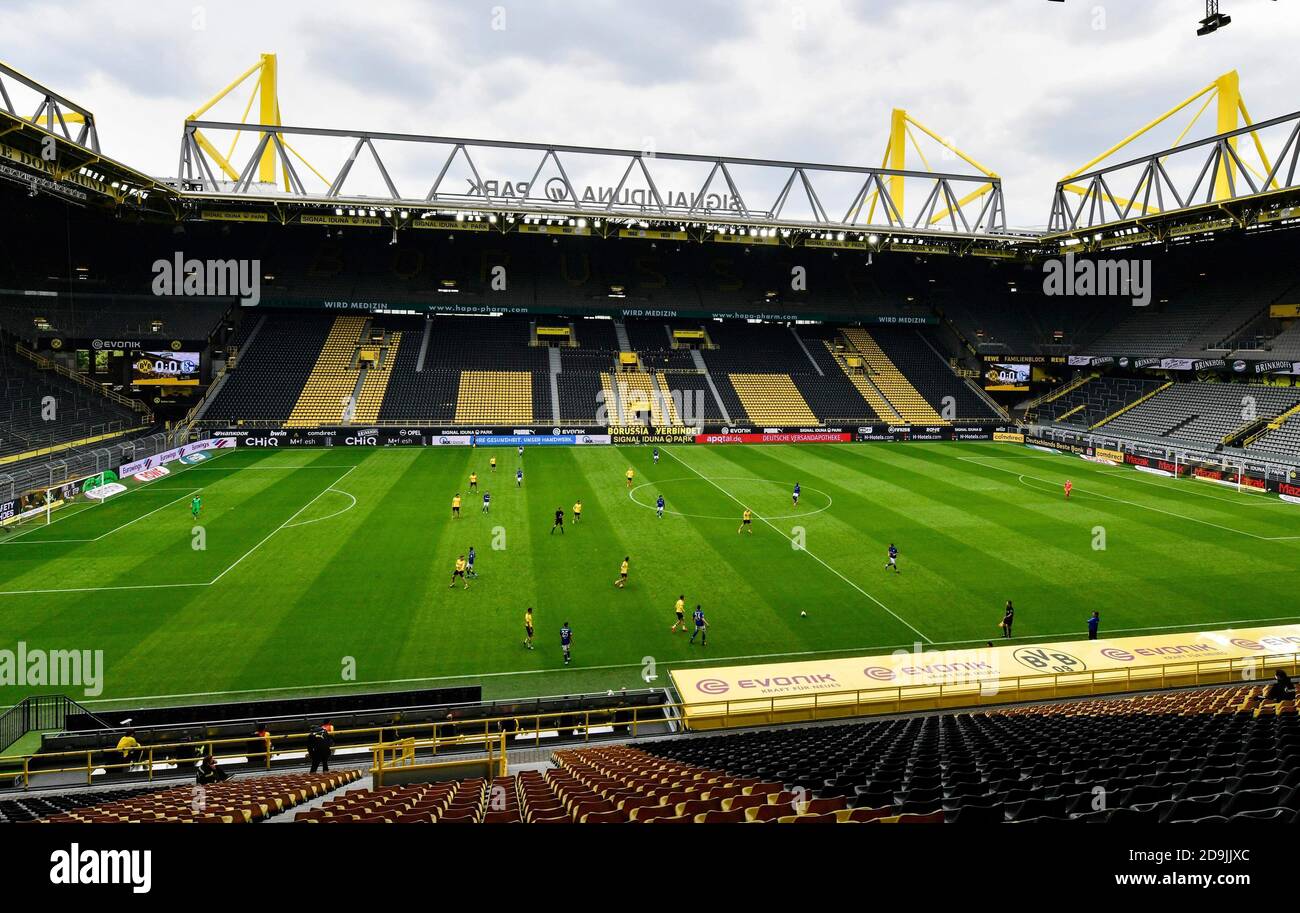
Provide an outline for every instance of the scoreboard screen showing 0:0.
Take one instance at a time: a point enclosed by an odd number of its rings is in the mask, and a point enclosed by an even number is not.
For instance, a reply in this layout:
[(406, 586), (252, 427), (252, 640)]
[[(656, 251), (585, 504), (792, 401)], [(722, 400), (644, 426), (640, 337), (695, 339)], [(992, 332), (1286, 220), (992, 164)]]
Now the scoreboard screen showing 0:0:
[(133, 366), (133, 385), (175, 385), (198, 386), (200, 378), (200, 352), (144, 351), (136, 354)]

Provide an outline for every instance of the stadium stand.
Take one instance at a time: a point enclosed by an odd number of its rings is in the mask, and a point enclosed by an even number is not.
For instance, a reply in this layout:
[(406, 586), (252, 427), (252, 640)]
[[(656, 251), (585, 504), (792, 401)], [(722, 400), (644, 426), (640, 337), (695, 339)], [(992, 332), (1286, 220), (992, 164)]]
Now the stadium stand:
[(1250, 450), (1289, 457), (1293, 459), (1300, 454), (1300, 405), (1297, 405), (1270, 423), (1264, 433), (1247, 446)]
[[(237, 367), (227, 375), (227, 379), (205, 413), (205, 420), (235, 423), (245, 421), (286, 421), (294, 410), (334, 322), (333, 317), (319, 314), (295, 313), (270, 315), (263, 321), (252, 344), (239, 348)], [(247, 335), (236, 338), (246, 341)]]
[(929, 425), (942, 425), (949, 424), (917, 390), (911, 382), (882, 349), (871, 333), (861, 328), (852, 327), (844, 329), (844, 337), (852, 350), (862, 357), (871, 375), (871, 381), (895, 412), (910, 423)]
[(203, 786), (200, 793), (192, 786), (142, 792), (82, 808), (71, 809), (40, 819), (42, 823), (251, 823), (260, 822), (360, 778), (359, 769), (334, 773), (314, 774), (303, 773), (258, 777), (243, 777)]
[[(110, 436), (120, 436), (139, 428), (146, 422), (146, 416), (126, 406), (121, 398), (111, 399), (91, 381), (78, 380), (20, 353), (9, 345), (0, 345), (0, 441), (0, 460), (15, 464), (48, 448), (63, 448)], [(50, 411), (48, 397), (53, 397), (54, 411)]]
[(1122, 412), (1146, 397), (1153, 396), (1162, 386), (1158, 381), (1112, 377), (1093, 377), (1077, 385), (1068, 385), (1066, 390), (1044, 401), (1031, 412), (1030, 419), (1076, 428), (1091, 428)]
[(1107, 421), (1101, 426), (1110, 434), (1157, 438), (1214, 449), (1224, 443), (1224, 439), (1256, 417), (1275, 417), (1300, 404), (1300, 389), (1254, 385), (1181, 383), (1171, 385), (1160, 393)]
[(909, 382), (932, 408), (942, 414), (945, 398), (952, 397), (955, 421), (962, 422), (995, 420), (1000, 417), (993, 407), (978, 393), (954, 375), (952, 368), (940, 354), (934, 342), (920, 331), (883, 329), (874, 331), (872, 335), (882, 351), (893, 364), (901, 366)]

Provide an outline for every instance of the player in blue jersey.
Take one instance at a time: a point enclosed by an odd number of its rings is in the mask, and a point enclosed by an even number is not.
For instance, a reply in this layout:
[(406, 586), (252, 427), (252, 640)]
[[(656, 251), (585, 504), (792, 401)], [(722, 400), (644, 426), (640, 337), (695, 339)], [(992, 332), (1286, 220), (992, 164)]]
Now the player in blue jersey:
[(477, 575), (475, 571), (475, 567), (476, 553), (475, 549), (471, 546), (468, 551), (467, 558), (467, 564), (466, 575), (468, 579), (476, 579)]
[(707, 645), (707, 633), (708, 625), (701, 607), (698, 603), (693, 613), (694, 625), (694, 630), (691, 635), (689, 643), (693, 644), (697, 635), (702, 635), (701, 645)]
[(892, 542), (888, 549), (888, 558), (885, 567), (887, 571), (891, 569), (897, 573), (901, 573), (897, 565), (898, 549)]
[(653, 462), (656, 466), (658, 464), (660, 455), (659, 450), (656, 446), (653, 451)]
[(490, 492), (485, 491), (482, 498), (482, 513), (490, 513)]
[(658, 518), (662, 518), (665, 510), (665, 498), (660, 494), (657, 499), (656, 508)]
[(523, 482), (523, 478), (524, 474), (522, 468), (518, 468), (516, 474), (516, 481), (517, 487), (521, 487)]
[(560, 632), (561, 643), (564, 659), (564, 665), (569, 665), (571, 661), (571, 646), (573, 637), (573, 633), (567, 621), (563, 625)]
[(797, 507), (801, 492), (801, 486), (797, 481), (792, 493), (792, 502), (794, 507)]

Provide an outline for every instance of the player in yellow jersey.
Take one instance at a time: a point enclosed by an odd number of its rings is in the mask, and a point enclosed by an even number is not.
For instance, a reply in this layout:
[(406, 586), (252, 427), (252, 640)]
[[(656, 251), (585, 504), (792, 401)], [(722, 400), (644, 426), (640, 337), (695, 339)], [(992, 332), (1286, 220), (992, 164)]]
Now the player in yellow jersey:
[(633, 468), (629, 467), (626, 473), (626, 487), (631, 490), (635, 473)]
[(630, 556), (624, 558), (621, 564), (619, 577), (613, 584), (618, 588), (624, 588), (626, 584), (629, 570)]
[(533, 645), (534, 631), (533, 608), (529, 606), (526, 610), (524, 622), (526, 637), (524, 644), (530, 650), (534, 649)]
[(751, 535), (753, 533), (752, 518), (752, 512), (747, 506), (743, 512), (741, 525), (738, 529), (738, 534), (747, 530)]
[(478, 476), (476, 472), (471, 472), (469, 479), (469, 486), (470, 490), (477, 491), (478, 481)]
[(575, 525), (580, 522), (582, 513), (582, 503), (580, 499), (573, 505), (573, 521)]
[(684, 594), (679, 596), (674, 608), (676, 619), (669, 632), (676, 632), (680, 626), (682, 633), (687, 633), (687, 626), (685, 616), (685, 600)]
[(497, 468), (497, 459), (495, 456), (490, 458), (490, 468), (491, 472), (495, 473)]
[(459, 519), (460, 515), (461, 501), (461, 497), (458, 492), (452, 499), (452, 515), (453, 519)]
[(461, 555), (456, 561), (449, 588), (454, 588), (458, 577), (464, 584), (464, 589), (469, 589), (469, 584), (466, 575), (467, 562), (465, 556)]

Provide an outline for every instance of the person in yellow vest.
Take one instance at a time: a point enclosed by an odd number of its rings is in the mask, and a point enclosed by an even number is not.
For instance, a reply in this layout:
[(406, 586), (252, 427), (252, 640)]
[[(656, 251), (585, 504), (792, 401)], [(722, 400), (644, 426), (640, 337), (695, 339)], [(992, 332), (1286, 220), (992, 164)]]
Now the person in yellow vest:
[(459, 519), (460, 515), (461, 501), (461, 497), (458, 492), (452, 499), (452, 515), (453, 519)]
[(469, 589), (469, 584), (466, 575), (467, 562), (465, 556), (463, 555), (456, 560), (451, 582), (448, 588), (454, 588), (458, 577), (464, 584), (464, 589)]
[(633, 468), (629, 467), (626, 473), (626, 487), (630, 490), (632, 487), (633, 481), (635, 473)]
[(575, 525), (580, 522), (582, 511), (582, 503), (580, 499), (573, 505), (573, 521)]
[(133, 766), (138, 762), (142, 753), (140, 744), (135, 737), (134, 730), (128, 730), (119, 740), (116, 747), (120, 753), (123, 761), (128, 767)]
[(752, 518), (752, 512), (747, 506), (742, 513), (742, 522), (738, 530), (738, 534), (747, 530), (751, 535), (753, 533)]
[(684, 594), (679, 597), (675, 604), (674, 610), (676, 619), (669, 632), (676, 632), (680, 626), (681, 633), (687, 633), (687, 628), (685, 616), (685, 600)]

